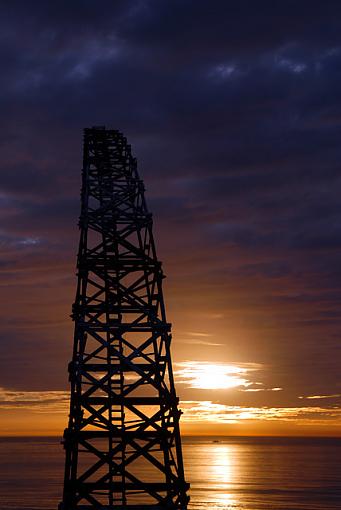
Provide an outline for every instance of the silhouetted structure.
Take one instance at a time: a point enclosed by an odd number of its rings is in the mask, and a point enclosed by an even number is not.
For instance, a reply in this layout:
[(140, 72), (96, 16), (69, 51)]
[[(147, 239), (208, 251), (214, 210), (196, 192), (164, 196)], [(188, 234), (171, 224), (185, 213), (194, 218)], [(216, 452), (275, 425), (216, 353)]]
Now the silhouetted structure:
[(185, 483), (180, 438), (178, 400), (175, 392), (170, 353), (170, 325), (166, 320), (162, 289), (163, 272), (156, 255), (152, 231), (152, 218), (146, 207), (143, 182), (139, 178), (129, 146), (121, 133), (100, 127), (85, 130), (80, 239), (78, 258), (78, 286), (72, 315), (75, 325), (73, 358), (69, 366), (71, 393), (69, 424), (64, 434), (66, 461), (63, 500), (59, 508), (63, 510), (88, 509), (185, 509), (189, 498), (185, 495), (189, 485)]

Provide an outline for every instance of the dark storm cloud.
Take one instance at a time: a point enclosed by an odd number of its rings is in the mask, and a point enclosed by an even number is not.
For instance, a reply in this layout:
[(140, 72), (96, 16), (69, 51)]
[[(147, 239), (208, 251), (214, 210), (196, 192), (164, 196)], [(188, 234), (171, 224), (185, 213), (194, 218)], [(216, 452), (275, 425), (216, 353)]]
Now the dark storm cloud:
[[(99, 1), (76, 0), (72, 2), (14, 1), (1, 6), (0, 29), (1, 90), (0, 147), (1, 152), (0, 207), (3, 220), (0, 230), (0, 269), (6, 290), (2, 295), (6, 306), (1, 316), (13, 339), (10, 345), (23, 344), (19, 352), (10, 347), (7, 358), (0, 358), (9, 384), (23, 388), (25, 384), (44, 389), (36, 380), (49, 382), (48, 389), (62, 387), (71, 326), (65, 326), (62, 347), (57, 354), (52, 351), (57, 335), (47, 335), (44, 323), (59, 324), (68, 314), (73, 295), (72, 275), (76, 250), (81, 158), (81, 128), (96, 124), (119, 128), (126, 134), (138, 159), (140, 172), (146, 183), (148, 203), (153, 211), (160, 250), (170, 273), (170, 304), (176, 311), (184, 296), (202, 313), (208, 309), (218, 314), (241, 313), (240, 324), (256, 338), (240, 351), (275, 360), (277, 373), (281, 374), (281, 360), (289, 359), (283, 384), (292, 385), (291, 393), (310, 394), (304, 386), (314, 383), (315, 370), (294, 368), (295, 356), (304, 361), (305, 351), (313, 348), (318, 361), (326, 341), (331, 357), (337, 350), (339, 328), (337, 312), (341, 297), (341, 278), (339, 266), (341, 230), (340, 178), (341, 144), (341, 6), (339, 2), (254, 1)], [(337, 376), (334, 368), (328, 374), (328, 387), (314, 385), (315, 394), (333, 394)], [(275, 343), (274, 338), (294, 337), (302, 348)], [(6, 320), (12, 316), (12, 326), (21, 315), (20, 333), (18, 337)], [(10, 370), (16, 359), (22, 369), (19, 375)], [(226, 331), (239, 321), (237, 315), (225, 324)], [(38, 313), (40, 302), (44, 301), (44, 310)], [(9, 308), (8, 295), (16, 305)], [(7, 336), (2, 339), (5, 354)], [(305, 322), (307, 334), (300, 330)], [(43, 353), (35, 354), (43, 344)], [(320, 368), (327, 371), (325, 360)]]

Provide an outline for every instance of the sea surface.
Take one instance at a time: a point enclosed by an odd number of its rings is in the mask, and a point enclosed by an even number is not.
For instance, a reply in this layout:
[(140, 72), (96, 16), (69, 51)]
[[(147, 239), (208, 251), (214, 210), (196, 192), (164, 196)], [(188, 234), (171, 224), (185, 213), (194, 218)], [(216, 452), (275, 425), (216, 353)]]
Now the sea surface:
[[(224, 509), (237, 510), (318, 510), (341, 509), (341, 439), (322, 438), (244, 438), (188, 437), (183, 439), (183, 448), (187, 480), (191, 483), (189, 510), (220, 510)], [(56, 510), (61, 497), (63, 473), (64, 452), (58, 438), (0, 438), (0, 510)]]

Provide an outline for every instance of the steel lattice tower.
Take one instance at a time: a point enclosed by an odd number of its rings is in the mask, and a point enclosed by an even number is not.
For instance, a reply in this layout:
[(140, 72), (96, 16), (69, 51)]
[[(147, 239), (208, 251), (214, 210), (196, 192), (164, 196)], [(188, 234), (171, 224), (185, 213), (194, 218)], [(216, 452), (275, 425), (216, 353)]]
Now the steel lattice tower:
[(190, 485), (185, 482), (180, 438), (178, 400), (175, 392), (170, 353), (170, 325), (166, 320), (162, 288), (163, 273), (156, 254), (152, 230), (152, 217), (146, 206), (143, 183), (137, 174), (136, 163), (126, 139), (119, 131), (95, 127), (84, 131), (84, 155), (82, 181), (80, 228), (80, 241), (77, 266), (78, 282), (72, 317), (75, 322), (73, 359), (69, 365), (71, 396), (69, 423), (63, 439), (66, 454), (64, 492), (60, 510), (90, 509), (186, 509), (189, 497), (185, 494)]

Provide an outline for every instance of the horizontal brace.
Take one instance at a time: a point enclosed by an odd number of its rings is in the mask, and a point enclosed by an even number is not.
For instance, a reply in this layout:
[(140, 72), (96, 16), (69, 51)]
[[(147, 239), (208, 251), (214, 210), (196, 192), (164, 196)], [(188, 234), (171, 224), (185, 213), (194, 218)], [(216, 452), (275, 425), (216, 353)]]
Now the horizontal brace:
[(129, 406), (130, 405), (149, 405), (172, 404), (177, 404), (179, 400), (178, 397), (174, 397), (170, 394), (163, 398), (159, 397), (126, 397), (119, 395), (115, 395), (111, 394), (106, 397), (80, 397), (80, 403), (86, 402), (87, 404), (94, 405), (105, 405), (110, 406), (117, 404)]
[(157, 438), (164, 441), (164, 438), (172, 438), (172, 431), (165, 429), (161, 431), (150, 431), (142, 430), (144, 431), (110, 430), (105, 430), (101, 431), (95, 430), (75, 430), (65, 429), (64, 436), (70, 439), (97, 439), (110, 438), (117, 438), (121, 441), (123, 437), (127, 442), (132, 439), (140, 439), (149, 440)]
[(151, 312), (155, 313), (156, 305), (152, 305), (147, 303), (144, 305), (119, 305), (107, 306), (104, 301), (102, 305), (89, 305), (86, 304), (73, 310), (79, 314), (86, 313), (102, 313), (117, 314), (121, 312), (130, 313), (144, 313)]
[[(101, 505), (101, 510), (165, 510), (165, 505), (161, 506), (158, 504), (152, 505), (154, 504), (137, 504), (139, 505), (131, 504), (133, 505), (127, 504), (123, 506), (115, 504), (114, 506), (110, 505), (111, 506), (105, 505)], [(94, 505), (77, 505), (77, 510), (94, 510)], [(179, 510), (179, 504), (173, 504), (167, 503), (167, 510)], [(58, 510), (74, 510), (74, 508), (69, 507), (60, 505)]]
[(86, 256), (82, 258), (82, 265), (87, 265), (88, 267), (97, 266), (110, 268), (117, 269), (133, 268), (136, 270), (142, 270), (140, 271), (148, 270), (150, 273), (155, 272), (160, 269), (161, 263), (148, 260), (146, 261), (140, 258), (128, 258), (124, 257), (116, 258), (109, 256), (105, 261), (104, 257)]
[(146, 482), (144, 481), (140, 483), (132, 482), (85, 482), (77, 483), (77, 480), (69, 485), (73, 486), (78, 489), (83, 493), (92, 492), (95, 490), (113, 490), (118, 492), (122, 492), (126, 490), (133, 490), (144, 489), (147, 491), (152, 490), (162, 492), (166, 491), (168, 492), (172, 491), (176, 488), (180, 487), (182, 488), (188, 484), (177, 482), (170, 483), (158, 482)]
[(94, 326), (90, 323), (83, 321), (78, 321), (77, 326), (82, 328), (87, 331), (91, 334), (91, 330), (95, 331), (104, 332), (110, 331), (119, 333), (128, 332), (151, 332), (151, 333), (160, 331), (165, 332), (169, 332), (171, 329), (171, 323), (146, 323), (134, 324), (125, 322), (117, 323), (118, 324), (111, 323), (110, 325), (104, 324), (102, 326), (94, 325)]
[(130, 365), (125, 365), (123, 362), (115, 364), (94, 364), (86, 363), (88, 364), (78, 365), (75, 369), (76, 371), (85, 372), (103, 372), (107, 373), (114, 372), (112, 373), (123, 372), (133, 372), (137, 369), (138, 370), (157, 372), (159, 372), (159, 370), (162, 375), (162, 371), (167, 367), (166, 363), (159, 364), (153, 363), (136, 363), (136, 369), (135, 369)]

